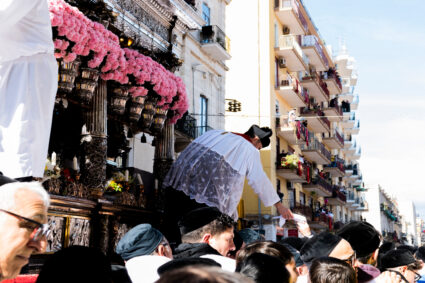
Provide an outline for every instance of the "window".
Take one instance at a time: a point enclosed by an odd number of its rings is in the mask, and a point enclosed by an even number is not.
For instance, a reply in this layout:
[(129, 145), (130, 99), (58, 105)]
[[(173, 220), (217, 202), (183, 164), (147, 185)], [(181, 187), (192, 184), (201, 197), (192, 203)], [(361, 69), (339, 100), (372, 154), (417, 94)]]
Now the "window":
[(278, 25), (275, 21), (274, 26), (274, 45), (275, 49), (277, 47), (279, 47), (279, 36)]
[(206, 132), (208, 123), (208, 100), (205, 96), (201, 95), (200, 98), (200, 135), (201, 135)]
[(289, 197), (289, 202), (290, 208), (294, 208), (296, 203), (296, 201), (295, 190), (293, 189), (288, 189)]
[(301, 205), (305, 205), (306, 203), (306, 195), (304, 193), (300, 192), (300, 203)]
[(206, 24), (206, 25), (210, 25), (210, 9), (206, 3), (202, 3), (202, 18), (205, 20)]

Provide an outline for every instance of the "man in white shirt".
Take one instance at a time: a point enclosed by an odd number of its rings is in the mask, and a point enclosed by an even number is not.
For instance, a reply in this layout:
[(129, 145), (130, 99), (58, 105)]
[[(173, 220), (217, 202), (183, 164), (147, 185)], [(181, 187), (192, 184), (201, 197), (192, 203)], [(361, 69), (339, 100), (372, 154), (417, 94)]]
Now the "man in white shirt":
[(52, 30), (47, 0), (0, 0), (0, 36), (1, 40), (0, 51), (0, 169), (5, 175), (13, 178), (28, 177), (39, 177), (43, 176), (48, 147), (54, 103), (57, 87), (58, 69), (54, 54), (54, 46), (52, 38)]
[(292, 219), (292, 212), (283, 206), (274, 187), (263, 170), (259, 150), (269, 145), (272, 134), (272, 130), (266, 127), (261, 128), (254, 124), (246, 133), (241, 134), (217, 130), (209, 131), (196, 139), (181, 153), (169, 171), (162, 185), (166, 188), (166, 215), (167, 223), (162, 230), (169, 229), (166, 234), (170, 241), (178, 239), (176, 231), (171, 231), (171, 229), (183, 214), (189, 211), (202, 206), (216, 207), (223, 213), (231, 216), (234, 220), (238, 220), (237, 207), (243, 192), (245, 177), (248, 179), (248, 183), (266, 206), (275, 206), (280, 214), (286, 219)]
[(161, 232), (154, 228), (149, 224), (140, 224), (133, 228), (123, 236), (117, 245), (116, 249), (116, 253), (120, 255), (125, 262), (126, 269), (130, 278), (133, 283), (152, 283), (159, 279), (157, 269), (164, 264), (173, 259), (173, 254), (168, 242)]

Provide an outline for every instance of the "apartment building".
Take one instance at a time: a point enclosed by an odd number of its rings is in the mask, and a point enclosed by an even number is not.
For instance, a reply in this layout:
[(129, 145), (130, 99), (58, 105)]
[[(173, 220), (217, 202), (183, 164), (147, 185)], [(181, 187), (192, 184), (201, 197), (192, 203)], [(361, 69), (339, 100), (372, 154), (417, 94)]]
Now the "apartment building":
[(364, 195), (368, 202), (368, 210), (361, 213), (364, 220), (370, 223), (380, 232), (386, 241), (403, 242), (406, 240), (403, 230), (403, 226), (406, 226), (406, 221), (405, 216), (401, 214), (400, 207), (396, 199), (390, 196), (380, 186), (368, 185)]
[[(360, 200), (362, 187), (358, 161), (361, 153), (353, 138), (359, 131), (359, 123), (355, 118), (355, 111), (358, 101), (354, 97), (353, 93), (357, 80), (352, 62), (348, 62), (349, 55), (343, 56), (343, 50), (335, 57), (326, 46), (306, 8), (300, 0), (234, 1), (227, 6), (227, 33), (232, 39), (232, 59), (228, 64), (229, 68), (226, 86), (226, 98), (241, 102), (241, 113), (226, 113), (226, 130), (243, 132), (252, 124), (271, 127), (275, 132), (269, 148), (261, 150), (263, 168), (282, 197), (282, 202), (296, 212), (305, 215), (314, 229), (331, 229), (335, 220), (344, 222), (354, 219), (360, 219), (359, 211), (365, 209), (365, 202)], [(264, 208), (257, 196), (246, 186), (240, 208), (240, 214), (247, 220), (268, 221), (274, 213), (273, 208)], [(238, 16), (241, 12), (250, 21), (241, 21)], [(351, 170), (351, 176), (345, 173)]]

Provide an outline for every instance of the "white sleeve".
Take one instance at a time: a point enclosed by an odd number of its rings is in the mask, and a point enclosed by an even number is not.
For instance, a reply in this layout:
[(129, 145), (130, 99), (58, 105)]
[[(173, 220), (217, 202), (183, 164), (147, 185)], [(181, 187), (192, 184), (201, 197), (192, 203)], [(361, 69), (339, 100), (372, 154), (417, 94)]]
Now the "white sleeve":
[(252, 158), (250, 158), (250, 163), (248, 167), (247, 177), (249, 185), (253, 188), (255, 192), (259, 197), (265, 206), (271, 206), (280, 201), (280, 199), (277, 193), (269, 179), (263, 170), (259, 152), (260, 151), (256, 150), (251, 152)]
[(12, 26), (18, 22), (23, 18), (41, 1), (48, 1), (46, 0), (0, 0), (0, 23), (1, 21), (0, 30), (5, 29)]

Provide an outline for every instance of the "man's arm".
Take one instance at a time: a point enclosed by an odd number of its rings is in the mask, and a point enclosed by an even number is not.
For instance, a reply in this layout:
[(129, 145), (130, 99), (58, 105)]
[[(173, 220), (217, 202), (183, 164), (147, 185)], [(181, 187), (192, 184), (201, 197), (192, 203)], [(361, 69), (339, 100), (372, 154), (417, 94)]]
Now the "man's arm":
[(290, 209), (289, 208), (285, 208), (281, 202), (277, 202), (276, 204), (275, 202), (275, 206), (278, 211), (279, 214), (285, 219), (292, 219), (293, 217), (293, 215)]

